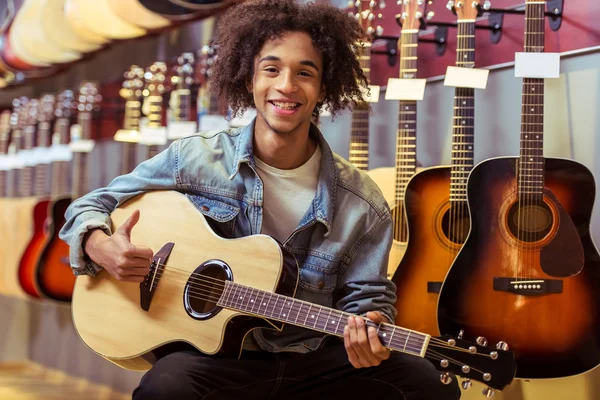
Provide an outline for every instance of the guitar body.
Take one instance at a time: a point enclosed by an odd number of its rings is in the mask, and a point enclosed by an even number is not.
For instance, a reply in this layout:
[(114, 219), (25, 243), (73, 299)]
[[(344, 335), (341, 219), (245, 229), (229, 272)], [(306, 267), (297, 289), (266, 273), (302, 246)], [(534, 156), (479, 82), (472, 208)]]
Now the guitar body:
[(35, 277), (38, 263), (44, 248), (49, 240), (49, 236), (46, 228), (50, 199), (42, 199), (34, 206), (33, 213), (33, 235), (21, 258), (18, 274), (20, 285), (27, 294), (35, 298), (39, 298), (40, 296), (36, 278)]
[[(409, 238), (405, 253), (392, 279), (397, 287), (397, 296), (396, 307), (398, 312), (396, 324), (434, 335), (439, 335), (437, 319), (437, 307), (439, 290), (469, 230), (468, 213), (462, 214), (452, 211), (449, 198), (451, 167), (440, 166), (425, 169), (413, 176), (406, 187), (405, 200)], [(449, 229), (456, 234), (451, 236)], [(462, 241), (456, 239), (462, 236)]]
[(545, 158), (545, 177), (544, 202), (552, 214), (541, 213), (535, 214), (540, 227), (547, 225), (548, 233), (537, 241), (517, 240), (511, 230), (510, 210), (517, 198), (517, 184), (516, 175), (518, 158), (505, 157), (488, 160), (477, 165), (471, 173), (468, 183), (468, 201), (472, 220), (470, 234), (448, 273), (440, 294), (438, 310), (440, 332), (457, 332), (464, 328), (466, 337), (485, 336), (491, 344), (504, 340), (515, 352), (518, 364), (517, 377), (526, 379), (563, 377), (584, 373), (600, 364), (600, 290), (600, 257), (590, 235), (589, 226), (595, 193), (595, 184), (591, 172), (579, 163), (564, 159)]
[(13, 198), (5, 200), (7, 224), (8, 232), (6, 247), (6, 255), (3, 263), (5, 291), (7, 295), (19, 297), (25, 297), (25, 293), (22, 288), (19, 282), (19, 266), (21, 258), (33, 234), (33, 210), (38, 199), (34, 197), (23, 197), (21, 198)]
[[(391, 167), (385, 167), (367, 171), (367, 173), (380, 189), (385, 199), (392, 210), (396, 207), (395, 200), (395, 181), (396, 177), (395, 172), (395, 168)], [(387, 272), (388, 278), (392, 278), (405, 254), (407, 246), (407, 242), (402, 242), (394, 239), (390, 252)], [(421, 171), (423, 168), (417, 168), (417, 172)]]
[(35, 277), (39, 293), (44, 297), (59, 301), (71, 301), (75, 278), (69, 263), (69, 246), (63, 241), (58, 236), (60, 229), (65, 225), (65, 213), (71, 202), (71, 198), (62, 198), (51, 202), (49, 214), (51, 218), (51, 222), (48, 226), (48, 240), (43, 249), (36, 268)]
[[(117, 229), (135, 209), (139, 209), (142, 216), (130, 235), (132, 243), (143, 244), (152, 248), (156, 256), (167, 243), (175, 243), (172, 249), (160, 263), (167, 266), (156, 274), (157, 287), (146, 312), (141, 307), (141, 284), (120, 282), (104, 271), (93, 277), (81, 275), (76, 279), (72, 308), (74, 324), (81, 338), (93, 351), (124, 368), (133, 369), (147, 369), (151, 366), (145, 359), (153, 349), (175, 341), (183, 341), (191, 344), (203, 353), (214, 355), (229, 355), (227, 350), (233, 349), (236, 356), (241, 350), (241, 340), (248, 331), (248, 326), (237, 322), (251, 320), (260, 326), (264, 320), (217, 306), (213, 303), (195, 298), (203, 293), (218, 298), (219, 282), (222, 290), (223, 281), (218, 279), (229, 275), (233, 282), (250, 285), (254, 288), (293, 296), (296, 282), (294, 273), (298, 266), (283, 254), (277, 242), (268, 236), (260, 235), (238, 239), (224, 239), (214, 234), (203, 216), (184, 195), (176, 192), (151, 192), (128, 201), (111, 215), (113, 229)], [(203, 317), (189, 315), (184, 305), (189, 297), (192, 310), (205, 312)], [(216, 277), (203, 282), (192, 274), (201, 272)], [(185, 286), (189, 281), (191, 297), (184, 295)], [(237, 325), (243, 326), (242, 332), (234, 331)], [(225, 269), (220, 268), (214, 260), (226, 265)]]

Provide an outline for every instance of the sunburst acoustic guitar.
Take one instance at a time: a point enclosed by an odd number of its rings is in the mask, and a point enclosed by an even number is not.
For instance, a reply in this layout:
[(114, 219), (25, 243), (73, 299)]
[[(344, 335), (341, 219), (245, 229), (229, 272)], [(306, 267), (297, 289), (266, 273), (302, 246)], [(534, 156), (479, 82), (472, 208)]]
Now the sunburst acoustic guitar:
[[(572, 160), (544, 157), (543, 150), (544, 79), (525, 77), (522, 86), (522, 113), (519, 157), (500, 157), (484, 161), (474, 167), (468, 180), (467, 195), (471, 221), (470, 233), (444, 281), (439, 298), (438, 317), (440, 332), (455, 333), (464, 328), (467, 339), (476, 332), (491, 341), (507, 341), (516, 354), (518, 366), (517, 377), (530, 379), (564, 377), (584, 373), (600, 364), (600, 256), (590, 236), (590, 222), (595, 194), (595, 182), (592, 174), (586, 167)], [(544, 52), (545, 1), (527, 0), (525, 19), (525, 52)]]
[[(451, 158), (451, 166), (438, 166), (425, 169), (417, 173), (408, 181), (404, 195), (408, 233), (408, 241), (405, 253), (392, 279), (397, 287), (397, 324), (435, 335), (439, 334), (437, 320), (437, 305), (439, 292), (443, 281), (469, 231), (469, 216), (466, 200), (467, 179), (473, 166), (474, 144), (474, 88), (455, 88), (454, 103)], [(458, 2), (453, 6), (458, 18), (456, 60), (456, 67), (473, 68), (475, 61), (475, 21), (480, 9), (478, 0), (471, 3)]]
[[(145, 282), (135, 284), (118, 281), (103, 270), (95, 276), (77, 276), (72, 307), (74, 324), (82, 340), (96, 353), (124, 368), (142, 370), (150, 368), (153, 349), (174, 341), (186, 341), (208, 355), (236, 355), (240, 353), (241, 340), (252, 327), (265, 326), (279, 329), (285, 323), (341, 337), (349, 313), (293, 298), (297, 282), (297, 263), (291, 254), (286, 253), (273, 239), (263, 234), (235, 239), (225, 239), (216, 235), (203, 215), (184, 194), (172, 191), (151, 191), (128, 200), (110, 214), (113, 229), (118, 229), (136, 208), (140, 211), (140, 220), (131, 233), (131, 242), (147, 244), (155, 252)], [(377, 330), (382, 343), (391, 350), (429, 359), (442, 373), (442, 379), (448, 379), (448, 372), (488, 384), (488, 392), (505, 387), (514, 377), (514, 356), (509, 352), (477, 345), (452, 336), (436, 337), (390, 324), (376, 324)]]

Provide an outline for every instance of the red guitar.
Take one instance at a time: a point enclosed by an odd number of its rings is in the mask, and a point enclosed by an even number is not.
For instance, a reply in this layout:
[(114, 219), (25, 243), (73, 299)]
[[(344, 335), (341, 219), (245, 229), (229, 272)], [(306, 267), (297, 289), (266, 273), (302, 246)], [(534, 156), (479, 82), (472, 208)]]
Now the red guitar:
[[(47, 157), (39, 157), (43, 161), (47, 161), (36, 165), (35, 170), (34, 195), (40, 199), (33, 209), (33, 224), (34, 228), (33, 235), (22, 256), (20, 261), (18, 273), (20, 285), (27, 294), (36, 298), (40, 297), (35, 278), (35, 272), (44, 246), (48, 239), (48, 234), (47, 227), (49, 215), (48, 212), (51, 201), (47, 186), (47, 182), (49, 178), (49, 161)], [(39, 152), (44, 152), (48, 155), (52, 125), (54, 118), (55, 95), (44, 95), (40, 102), (40, 110), (38, 116), (37, 147)]]
[[(36, 269), (36, 282), (42, 296), (59, 301), (71, 301), (75, 278), (70, 267), (69, 258), (69, 246), (59, 238), (58, 234), (65, 222), (64, 213), (74, 198), (76, 199), (87, 193), (87, 160), (90, 148), (86, 148), (91, 141), (91, 119), (94, 106), (99, 103), (100, 98), (96, 84), (91, 82), (84, 82), (80, 85), (78, 107), (79, 111), (77, 120), (79, 128), (71, 129), (71, 142), (70, 146), (73, 151), (73, 196), (54, 199), (50, 206), (53, 223), (49, 226), (48, 233), (50, 238), (43, 251)], [(69, 129), (60, 125), (58, 129)]]

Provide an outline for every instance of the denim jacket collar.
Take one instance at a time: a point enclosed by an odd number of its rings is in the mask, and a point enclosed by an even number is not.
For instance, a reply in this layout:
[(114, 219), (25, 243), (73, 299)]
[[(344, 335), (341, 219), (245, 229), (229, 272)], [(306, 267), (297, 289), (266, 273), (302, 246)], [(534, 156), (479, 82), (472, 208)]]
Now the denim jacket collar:
[[(338, 178), (338, 172), (335, 167), (335, 163), (333, 153), (319, 129), (311, 122), (309, 135), (317, 140), (322, 152), (317, 189), (312, 209), (309, 209), (300, 222), (300, 227), (305, 226), (315, 220), (321, 223), (326, 227), (327, 231), (324, 236), (327, 237), (330, 233), (334, 215)], [(231, 180), (236, 175), (242, 163), (249, 164), (254, 171), (253, 135), (255, 123), (255, 119), (246, 126), (242, 128), (236, 146), (230, 178)]]

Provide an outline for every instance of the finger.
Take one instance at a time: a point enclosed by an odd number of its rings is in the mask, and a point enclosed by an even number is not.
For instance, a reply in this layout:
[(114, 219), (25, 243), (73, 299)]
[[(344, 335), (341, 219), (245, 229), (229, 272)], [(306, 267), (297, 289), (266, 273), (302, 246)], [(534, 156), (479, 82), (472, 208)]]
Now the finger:
[(143, 276), (147, 275), (149, 271), (149, 267), (131, 267), (129, 268), (121, 268), (122, 272), (122, 275), (129, 276)]
[(356, 322), (357, 340), (359, 346), (361, 350), (359, 353), (365, 362), (370, 366), (376, 365), (381, 361), (372, 353), (370, 341), (368, 336), (365, 322), (361, 317), (355, 318)]
[(126, 257), (131, 258), (141, 258), (150, 261), (154, 255), (152, 249), (146, 246), (137, 246), (129, 244), (126, 245), (126, 249), (123, 253)]
[(139, 210), (134, 210), (132, 214), (130, 216), (116, 231), (124, 234), (128, 237), (130, 237), (132, 228), (136, 225), (139, 220), (140, 214)]
[(387, 323), (389, 322), (387, 318), (381, 312), (377, 311), (372, 311), (374, 312), (367, 312), (367, 318), (368, 318), (372, 321), (378, 323)]
[(348, 323), (350, 342), (359, 359), (360, 366), (367, 367), (370, 365), (369, 362), (368, 357), (363, 348), (359, 342), (359, 332), (358, 325), (360, 318), (358, 317), (351, 316)]
[(126, 257), (119, 261), (121, 262), (117, 265), (121, 268), (132, 268), (136, 267), (149, 269), (151, 262), (150, 260), (136, 257)]
[(361, 364), (360, 366), (359, 358), (352, 346), (350, 339), (349, 328), (347, 324), (344, 329), (344, 345), (347, 352), (349, 362), (356, 368), (362, 368)]
[(367, 330), (372, 353), (380, 360), (385, 360), (389, 358), (390, 354), (390, 350), (386, 348), (382, 345), (377, 333), (377, 329), (373, 327), (368, 327), (368, 330)]

